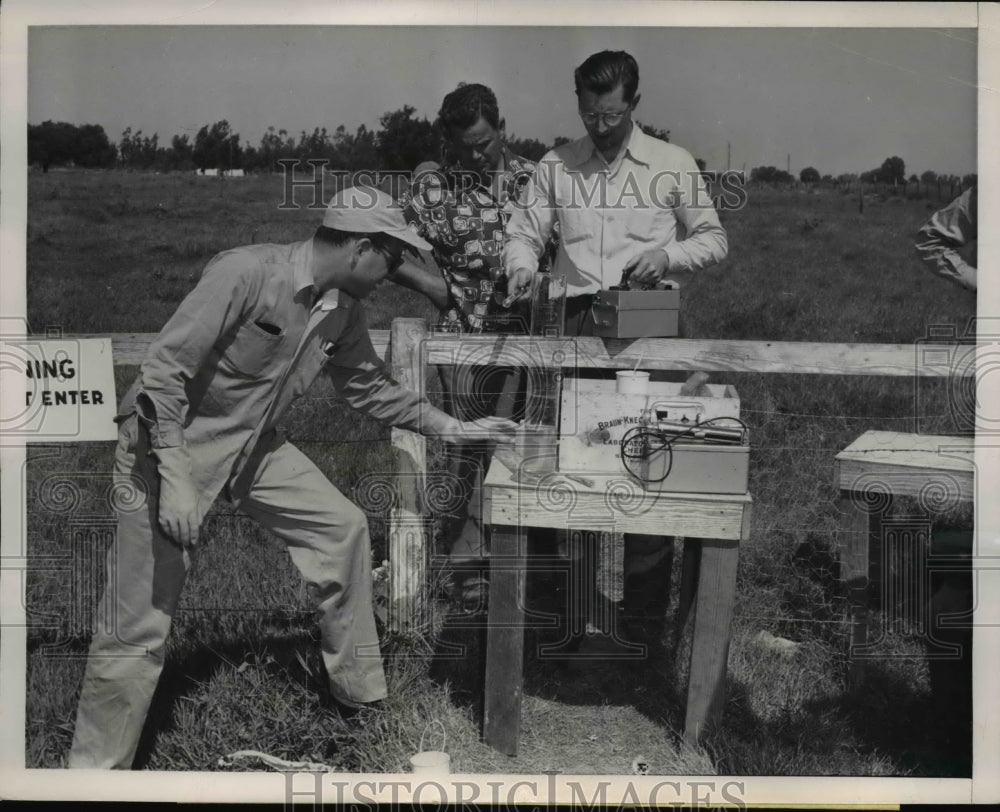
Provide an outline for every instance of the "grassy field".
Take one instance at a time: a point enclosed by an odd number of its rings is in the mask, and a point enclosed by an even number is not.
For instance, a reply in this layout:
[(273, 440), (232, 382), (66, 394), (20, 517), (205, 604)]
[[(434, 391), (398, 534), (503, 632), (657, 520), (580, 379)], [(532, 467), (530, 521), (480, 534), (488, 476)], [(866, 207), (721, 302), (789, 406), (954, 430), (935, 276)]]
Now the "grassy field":
[[(907, 378), (718, 374), (712, 381), (736, 386), (751, 433), (751, 491), (755, 500), (751, 540), (741, 551), (735, 623), (729, 663), (729, 696), (722, 724), (696, 750), (681, 745), (677, 732), (684, 722), (676, 655), (668, 636), (637, 664), (605, 659), (559, 671), (537, 658), (534, 648), (552, 632), (528, 630), (521, 754), (508, 759), (480, 743), (482, 635), (442, 600), (427, 635), (386, 639), (391, 696), (386, 708), (346, 722), (321, 704), (315, 630), (300, 581), (280, 544), (222, 502), (209, 514), (204, 545), (185, 591), (139, 761), (149, 769), (217, 769), (220, 755), (248, 748), (358, 771), (404, 771), (428, 723), (443, 722), (454, 772), (628, 773), (640, 753), (658, 774), (826, 775), (969, 775), (969, 744), (944, 744), (936, 734), (923, 643), (912, 627), (888, 621), (864, 692), (849, 691), (845, 679), (845, 603), (832, 550), (838, 515), (832, 457), (867, 429), (953, 433), (946, 383)], [(915, 232), (937, 201), (868, 198), (859, 214), (856, 195), (751, 189), (747, 208), (723, 214), (731, 256), (684, 288), (683, 311), (689, 337), (905, 343), (924, 337), (931, 325), (953, 325), (961, 335), (975, 309), (974, 297), (927, 273), (911, 249)], [(283, 211), (279, 176), (227, 181), (186, 176), (55, 171), (29, 179), (28, 316), (33, 331), (56, 325), (66, 333), (157, 331), (215, 252), (244, 243), (304, 239), (319, 220), (318, 211)], [(27, 765), (59, 767), (68, 748), (87, 644), (88, 608), (97, 588), (91, 563), (107, 543), (111, 514), (97, 494), (111, 467), (111, 443), (31, 448), (26, 477), (30, 551)], [(289, 433), (342, 491), (352, 495), (361, 475), (391, 467), (386, 429), (341, 407), (324, 383), (288, 419)], [(369, 302), (370, 324), (385, 329), (396, 315), (432, 316), (430, 305), (407, 291), (384, 285)], [(537, 607), (551, 607), (554, 596), (540, 573), (530, 574), (528, 595)], [(761, 642), (762, 630), (802, 644), (792, 657), (781, 656)], [(376, 561), (385, 551), (384, 515), (370, 515)], [(917, 523), (930, 521), (913, 504), (900, 503), (896, 513)], [(942, 520), (968, 526), (971, 516), (958, 510)], [(119, 394), (137, 370), (118, 368)]]

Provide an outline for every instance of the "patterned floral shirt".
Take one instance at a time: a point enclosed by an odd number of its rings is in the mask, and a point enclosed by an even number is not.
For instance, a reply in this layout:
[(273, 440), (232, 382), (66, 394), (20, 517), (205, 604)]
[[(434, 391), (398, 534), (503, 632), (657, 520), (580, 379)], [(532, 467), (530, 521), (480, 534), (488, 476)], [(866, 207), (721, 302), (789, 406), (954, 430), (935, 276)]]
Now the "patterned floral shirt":
[[(471, 174), (454, 164), (417, 175), (408, 189), (404, 189), (400, 196), (404, 217), (433, 247), (433, 256), (447, 284), (449, 305), (440, 312), (438, 331), (476, 333), (487, 332), (527, 334), (530, 327), (529, 303), (523, 302), (512, 308), (504, 308), (502, 304), (507, 295), (503, 250), (505, 228), (523, 188), (535, 170), (536, 163), (511, 153), (505, 146), (503, 153), (504, 164), (500, 200)], [(550, 247), (545, 256), (553, 257), (556, 251)]]

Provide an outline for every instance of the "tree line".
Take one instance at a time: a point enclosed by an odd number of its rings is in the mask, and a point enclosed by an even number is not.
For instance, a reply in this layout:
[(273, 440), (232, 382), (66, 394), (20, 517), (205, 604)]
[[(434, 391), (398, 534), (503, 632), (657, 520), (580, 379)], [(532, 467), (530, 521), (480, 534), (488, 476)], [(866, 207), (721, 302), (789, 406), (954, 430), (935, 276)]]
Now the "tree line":
[[(379, 129), (373, 130), (362, 124), (353, 132), (341, 125), (331, 132), (325, 127), (293, 134), (271, 125), (256, 145), (243, 141), (226, 119), (201, 127), (192, 139), (186, 134), (173, 136), (168, 144), (160, 142), (158, 134), (146, 135), (127, 127), (117, 143), (112, 142), (102, 126), (93, 124), (79, 126), (63, 122), (46, 121), (38, 125), (28, 124), (28, 162), (46, 171), (53, 166), (73, 166), (165, 171), (186, 171), (211, 169), (241, 169), (247, 172), (279, 171), (281, 160), (324, 160), (331, 170), (409, 170), (425, 160), (441, 160), (441, 138), (437, 127), (425, 117), (416, 117), (416, 108), (406, 105), (401, 109), (384, 113), (379, 120)], [(550, 146), (536, 139), (512, 136), (507, 142), (513, 152), (533, 160), (539, 160), (549, 148), (571, 140), (561, 136)], [(649, 131), (662, 137), (669, 136), (669, 131), (648, 127)]]
[[(862, 187), (906, 193), (910, 192), (911, 186), (915, 187), (915, 194), (927, 196), (936, 188), (938, 197), (953, 197), (960, 191), (975, 185), (977, 181), (977, 173), (971, 173), (961, 176), (927, 170), (918, 177), (915, 173), (907, 177), (904, 160), (898, 156), (892, 156), (885, 159), (879, 167), (860, 173), (845, 173), (835, 176), (828, 174), (821, 175), (815, 167), (805, 167), (799, 172), (798, 183), (808, 186), (819, 186), (849, 191)], [(762, 166), (751, 169), (750, 183), (774, 185), (795, 185), (796, 179), (790, 172), (770, 166)]]
[[(226, 120), (202, 126), (192, 139), (186, 134), (173, 136), (168, 144), (161, 144), (157, 132), (150, 136), (126, 127), (117, 143), (112, 142), (101, 125), (45, 121), (38, 125), (28, 125), (28, 162), (46, 171), (52, 166), (74, 166), (169, 172), (214, 169), (240, 169), (252, 173), (280, 171), (282, 160), (324, 160), (328, 169), (342, 171), (372, 170), (379, 171), (410, 170), (426, 160), (442, 161), (441, 136), (437, 124), (416, 115), (416, 108), (407, 106), (381, 115), (377, 131), (362, 124), (353, 132), (341, 125), (331, 132), (325, 127), (293, 134), (270, 126), (256, 145), (243, 141)], [(801, 170), (797, 179), (800, 184), (850, 190), (861, 184), (907, 190), (914, 183), (918, 194), (937, 188), (938, 197), (975, 184), (976, 175), (954, 176), (930, 171), (907, 178), (903, 158), (891, 155), (876, 169), (856, 174), (823, 175), (812, 165)], [(549, 145), (537, 139), (512, 136), (507, 139), (511, 151), (536, 162), (551, 148), (567, 142), (572, 139), (560, 135)], [(752, 183), (772, 185), (793, 185), (797, 180), (790, 172), (771, 166), (753, 167), (748, 180)], [(670, 131), (637, 121), (646, 133), (669, 142)], [(706, 170), (706, 162), (698, 158), (699, 169)]]
[[(157, 133), (151, 136), (126, 128), (117, 144), (111, 142), (101, 125), (77, 126), (69, 123), (46, 121), (39, 125), (28, 125), (28, 162), (47, 171), (52, 166), (66, 165), (163, 171), (186, 171), (211, 169), (241, 169), (247, 172), (279, 171), (283, 160), (324, 160), (330, 170), (408, 170), (427, 160), (441, 161), (441, 137), (437, 126), (425, 117), (416, 117), (416, 108), (406, 105), (401, 109), (384, 113), (379, 120), (379, 130), (370, 130), (364, 123), (351, 133), (343, 124), (332, 131), (317, 127), (310, 133), (304, 130), (296, 136), (283, 129), (269, 127), (257, 145), (242, 140), (226, 119), (201, 127), (192, 140), (188, 135), (174, 135), (168, 144), (161, 144)], [(509, 148), (516, 154), (537, 162), (550, 148), (571, 141), (566, 137), (557, 137), (551, 146), (537, 139), (513, 136), (507, 139)], [(669, 141), (669, 130), (639, 123), (643, 130), (656, 137)]]

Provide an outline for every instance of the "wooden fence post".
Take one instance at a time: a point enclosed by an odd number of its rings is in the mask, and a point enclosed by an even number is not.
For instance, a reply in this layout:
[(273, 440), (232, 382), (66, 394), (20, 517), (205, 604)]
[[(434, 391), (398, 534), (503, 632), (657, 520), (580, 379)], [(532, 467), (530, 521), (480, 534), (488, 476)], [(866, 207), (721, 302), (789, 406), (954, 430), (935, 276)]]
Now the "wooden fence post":
[[(396, 476), (395, 486), (396, 498), (388, 523), (389, 573), (388, 625), (391, 631), (404, 632), (419, 628), (426, 621), (428, 608), (429, 530), (422, 506), (426, 471), (426, 442), (423, 436), (406, 430), (393, 428), (391, 434)], [(425, 375), (422, 345), (428, 334), (426, 320), (414, 318), (398, 318), (391, 321), (390, 356), (392, 373), (397, 381), (422, 395), (425, 390)]]

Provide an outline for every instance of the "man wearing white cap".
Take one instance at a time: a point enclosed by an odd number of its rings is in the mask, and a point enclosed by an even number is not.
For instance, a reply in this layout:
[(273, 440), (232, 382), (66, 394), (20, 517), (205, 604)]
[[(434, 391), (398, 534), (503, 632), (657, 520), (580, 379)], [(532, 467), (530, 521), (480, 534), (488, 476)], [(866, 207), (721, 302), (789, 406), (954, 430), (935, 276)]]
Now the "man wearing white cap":
[(516, 425), (497, 419), (461, 423), (388, 377), (372, 347), (361, 301), (399, 266), (405, 247), (431, 248), (411, 231), (391, 198), (380, 190), (364, 186), (345, 189), (332, 199), (313, 238), (289, 245), (254, 245), (223, 252), (211, 260), (198, 283), (152, 343), (138, 377), (121, 405), (114, 477), (121, 490), (131, 485), (140, 498), (118, 500), (118, 534), (107, 558), (108, 590), (100, 605), (103, 616), (92, 640), (68, 766), (83, 768), (130, 768), (163, 662), (166, 639), (206, 513), (220, 492), (284, 542), (318, 606), (322, 654), (334, 700), (350, 708), (385, 698), (387, 692), (372, 606), (371, 556), (366, 516), (330, 483), (312, 461), (277, 433), (278, 420), (323, 371), (350, 406), (383, 422), (453, 441), (475, 436), (510, 444)]

